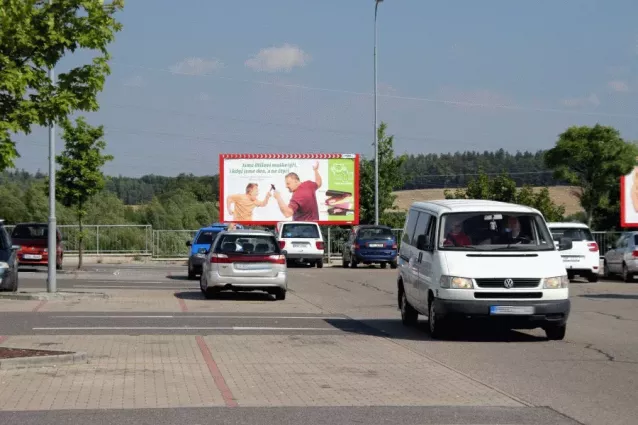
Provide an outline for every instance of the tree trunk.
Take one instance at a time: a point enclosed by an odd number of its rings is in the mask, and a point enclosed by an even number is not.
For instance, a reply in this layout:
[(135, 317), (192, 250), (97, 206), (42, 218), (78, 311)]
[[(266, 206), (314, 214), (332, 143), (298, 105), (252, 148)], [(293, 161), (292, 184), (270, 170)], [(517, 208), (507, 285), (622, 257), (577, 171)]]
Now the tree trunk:
[(593, 214), (594, 208), (592, 207), (591, 206), (587, 212), (587, 225), (591, 230), (591, 225), (593, 218)]
[(83, 257), (84, 237), (83, 232), (82, 213), (80, 212), (78, 213), (79, 235), (79, 246), (78, 269), (79, 271), (82, 267), (83, 263)]

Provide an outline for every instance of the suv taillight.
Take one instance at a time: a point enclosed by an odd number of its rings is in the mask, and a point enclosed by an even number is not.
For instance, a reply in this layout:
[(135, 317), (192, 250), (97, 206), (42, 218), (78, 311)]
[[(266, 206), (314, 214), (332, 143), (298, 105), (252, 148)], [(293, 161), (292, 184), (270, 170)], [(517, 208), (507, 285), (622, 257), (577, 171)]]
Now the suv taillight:
[(279, 241), (279, 245), (280, 249), (284, 249), (285, 245), (285, 241)]
[(599, 250), (598, 244), (595, 242), (589, 242), (587, 245), (589, 249), (590, 252), (598, 252)]
[(632, 253), (632, 257), (638, 257), (638, 251), (633, 251)]
[(324, 248), (324, 242), (322, 241), (316, 241), (316, 249), (321, 250), (325, 249)]

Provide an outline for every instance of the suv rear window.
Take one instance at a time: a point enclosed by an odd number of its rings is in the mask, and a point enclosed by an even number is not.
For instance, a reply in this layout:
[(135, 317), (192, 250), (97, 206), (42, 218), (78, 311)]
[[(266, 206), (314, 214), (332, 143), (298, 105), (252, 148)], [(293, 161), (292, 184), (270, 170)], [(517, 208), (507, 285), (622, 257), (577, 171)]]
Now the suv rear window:
[(364, 240), (373, 239), (392, 239), (394, 235), (390, 229), (386, 228), (383, 228), (364, 228), (359, 230), (358, 235), (358, 239)]
[(274, 236), (266, 235), (244, 235), (226, 234), (221, 237), (217, 244), (215, 252), (219, 253), (246, 254), (256, 254), (265, 255), (280, 254), (279, 246)]
[(48, 225), (17, 225), (13, 230), (12, 234), (12, 238), (17, 239), (48, 239)]
[(593, 236), (589, 229), (583, 228), (551, 228), (550, 230), (555, 241), (558, 241), (560, 238), (565, 237), (569, 238), (573, 241), (595, 241)]
[(211, 245), (214, 240), (218, 234), (220, 232), (214, 231), (204, 231), (199, 234), (195, 243), (198, 244), (204, 244)]
[(312, 238), (316, 239), (320, 238), (319, 229), (316, 224), (310, 224), (290, 223), (283, 225), (281, 236), (283, 238)]

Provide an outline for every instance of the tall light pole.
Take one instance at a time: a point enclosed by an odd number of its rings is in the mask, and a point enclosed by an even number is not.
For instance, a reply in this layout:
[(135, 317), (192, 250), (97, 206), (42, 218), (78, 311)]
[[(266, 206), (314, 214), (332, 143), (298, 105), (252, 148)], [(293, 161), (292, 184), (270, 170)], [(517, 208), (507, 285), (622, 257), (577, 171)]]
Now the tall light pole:
[[(49, 126), (49, 207), (48, 230), (48, 265), (47, 292), (56, 292), (57, 288), (56, 280), (57, 252), (57, 233), (55, 191), (56, 186), (55, 165), (55, 123), (51, 122)], [(55, 72), (53, 66), (49, 70), (49, 76), (52, 84), (55, 84)], [(53, 0), (49, 0), (50, 5)]]
[(378, 146), (379, 142), (378, 137), (377, 112), (377, 13), (379, 4), (384, 0), (375, 0), (374, 29), (374, 104), (374, 144), (375, 158), (374, 162), (375, 166), (375, 225), (379, 225), (379, 150)]

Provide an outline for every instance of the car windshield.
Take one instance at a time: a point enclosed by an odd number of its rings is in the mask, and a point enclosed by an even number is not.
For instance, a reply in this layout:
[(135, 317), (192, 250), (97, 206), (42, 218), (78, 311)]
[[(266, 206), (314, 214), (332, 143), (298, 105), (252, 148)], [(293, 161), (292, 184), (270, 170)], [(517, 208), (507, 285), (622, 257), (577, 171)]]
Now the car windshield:
[(318, 226), (315, 224), (307, 223), (309, 224), (297, 223), (283, 224), (282, 235), (283, 238), (320, 238)]
[(197, 238), (195, 243), (199, 245), (200, 244), (204, 244), (208, 245), (212, 244), (212, 243), (219, 232), (217, 231), (204, 231), (200, 232)]
[(221, 237), (217, 245), (216, 252), (228, 254), (260, 254), (264, 255), (279, 254), (280, 252), (279, 246), (274, 236), (266, 235), (242, 235), (226, 234)]
[(394, 235), (393, 235), (392, 231), (388, 228), (384, 228), (380, 227), (379, 228), (373, 227), (371, 228), (364, 228), (360, 229), (358, 235), (358, 239), (364, 240), (375, 239), (392, 239)]
[(450, 250), (519, 251), (555, 250), (552, 238), (541, 216), (537, 214), (524, 214), (504, 212), (473, 212), (471, 213), (456, 213), (446, 214), (442, 216), (439, 234), (439, 249)]
[(572, 228), (566, 227), (564, 228), (554, 227), (550, 229), (550, 230), (554, 240), (558, 241), (562, 238), (568, 238), (574, 241), (593, 241), (595, 240), (590, 230), (586, 228)]
[(48, 225), (18, 225), (13, 229), (12, 236), (13, 239), (48, 239)]

